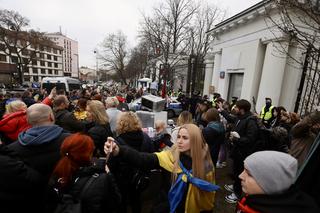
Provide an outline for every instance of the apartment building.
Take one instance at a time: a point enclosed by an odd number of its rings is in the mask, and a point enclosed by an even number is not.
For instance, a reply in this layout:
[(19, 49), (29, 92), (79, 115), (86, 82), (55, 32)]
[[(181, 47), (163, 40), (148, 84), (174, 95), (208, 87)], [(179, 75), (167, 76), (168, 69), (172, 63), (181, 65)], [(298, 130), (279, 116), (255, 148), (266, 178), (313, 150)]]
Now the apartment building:
[[(33, 82), (40, 82), (43, 77), (49, 77), (63, 76), (62, 67), (62, 58), (63, 48), (56, 45), (52, 43), (46, 43), (38, 46), (29, 45), (26, 50), (29, 50), (25, 52), (29, 52), (32, 51), (36, 52), (36, 56), (30, 62), (27, 70), (23, 74), (23, 80)], [(12, 58), (5, 54), (6, 46), (0, 42), (0, 73), (2, 81), (3, 82), (8, 84), (11, 83), (11, 79), (12, 73), (16, 73), (16, 65), (18, 61), (17, 53), (12, 53)], [(22, 51), (22, 58), (28, 60), (29, 58), (28, 53), (24, 54)]]
[(69, 38), (61, 33), (62, 32), (58, 32), (56, 33), (50, 33), (46, 35), (49, 39), (50, 39), (57, 45), (64, 48), (63, 49), (62, 60), (62, 64), (63, 76), (68, 76), (76, 78), (79, 78), (79, 63), (78, 46), (78, 42), (74, 40)]

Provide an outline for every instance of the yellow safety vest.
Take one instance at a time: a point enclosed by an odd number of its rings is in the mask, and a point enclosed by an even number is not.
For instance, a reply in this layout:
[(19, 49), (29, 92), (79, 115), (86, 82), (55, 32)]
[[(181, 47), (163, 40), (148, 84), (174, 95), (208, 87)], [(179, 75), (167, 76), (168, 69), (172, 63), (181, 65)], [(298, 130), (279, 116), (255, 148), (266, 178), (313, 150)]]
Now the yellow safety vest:
[[(213, 209), (214, 205), (215, 196), (215, 192), (208, 192), (199, 190), (196, 186), (189, 184), (189, 186), (185, 203), (185, 213), (199, 213), (202, 211), (209, 211)], [(170, 172), (173, 172), (174, 166), (174, 159), (171, 150), (167, 150), (165, 151), (154, 153), (156, 154), (159, 161), (159, 165), (166, 170)], [(214, 184), (215, 184), (215, 177), (214, 168), (213, 170), (208, 172), (206, 175), (206, 181), (210, 182)], [(187, 179), (186, 175), (183, 175), (182, 180), (186, 182), (188, 180)], [(183, 171), (179, 167), (177, 173), (181, 173)], [(200, 198), (198, 197), (196, 196), (200, 196)], [(195, 192), (198, 191), (199, 193)]]
[(266, 121), (272, 118), (273, 114), (272, 116), (272, 110), (274, 107), (275, 106), (270, 106), (269, 110), (266, 112), (265, 111), (265, 105), (262, 109), (261, 114), (260, 112), (260, 117), (261, 119)]

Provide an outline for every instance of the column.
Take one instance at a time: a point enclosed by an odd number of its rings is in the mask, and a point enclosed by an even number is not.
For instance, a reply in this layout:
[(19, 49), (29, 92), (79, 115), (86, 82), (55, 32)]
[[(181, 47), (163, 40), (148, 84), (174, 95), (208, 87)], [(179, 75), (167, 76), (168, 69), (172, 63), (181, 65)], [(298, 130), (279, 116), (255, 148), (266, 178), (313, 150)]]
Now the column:
[(213, 72), (213, 65), (214, 59), (213, 61), (213, 56), (212, 54), (208, 54), (205, 58), (205, 65), (206, 63), (205, 72), (204, 84), (203, 93), (201, 94), (205, 95), (209, 95), (209, 86), (213, 85), (211, 84)]
[(277, 106), (279, 103), (281, 92), (283, 79), (287, 60), (286, 54), (288, 50), (288, 42), (271, 42), (267, 44), (265, 57), (262, 72), (259, 88), (258, 96), (257, 101), (257, 111), (260, 112), (261, 108), (264, 106), (266, 97), (271, 97), (273, 105)]

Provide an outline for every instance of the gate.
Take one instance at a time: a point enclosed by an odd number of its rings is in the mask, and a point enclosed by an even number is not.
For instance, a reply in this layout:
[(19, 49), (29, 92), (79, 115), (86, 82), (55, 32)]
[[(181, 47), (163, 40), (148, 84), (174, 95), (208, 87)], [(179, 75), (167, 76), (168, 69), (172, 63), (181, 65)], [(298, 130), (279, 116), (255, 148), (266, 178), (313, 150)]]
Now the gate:
[(301, 78), (299, 89), (294, 111), (303, 116), (304, 115), (309, 113), (313, 111), (320, 106), (320, 54), (319, 50), (316, 52), (311, 53), (311, 48), (307, 48), (305, 60), (303, 66), (303, 72)]

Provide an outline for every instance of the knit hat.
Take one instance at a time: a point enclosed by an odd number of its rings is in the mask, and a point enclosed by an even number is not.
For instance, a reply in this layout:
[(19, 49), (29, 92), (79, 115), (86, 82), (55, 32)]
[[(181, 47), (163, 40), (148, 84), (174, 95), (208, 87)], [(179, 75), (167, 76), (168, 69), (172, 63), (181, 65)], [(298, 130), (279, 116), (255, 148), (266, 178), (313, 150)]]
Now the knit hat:
[(281, 193), (289, 188), (293, 184), (296, 177), (297, 171), (297, 160), (293, 157), (288, 154), (280, 152), (274, 151), (262, 151), (251, 154), (244, 161), (244, 167), (248, 170), (250, 174), (256, 181), (266, 194), (277, 194)]

